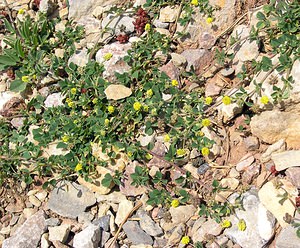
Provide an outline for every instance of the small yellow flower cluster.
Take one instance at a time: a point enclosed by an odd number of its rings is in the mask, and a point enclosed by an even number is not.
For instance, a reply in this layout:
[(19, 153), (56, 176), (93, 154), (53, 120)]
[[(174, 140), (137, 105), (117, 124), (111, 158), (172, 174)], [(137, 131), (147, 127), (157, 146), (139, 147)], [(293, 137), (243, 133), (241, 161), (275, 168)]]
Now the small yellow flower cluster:
[(98, 99), (96, 98), (95, 97), (92, 101), (93, 104), (97, 104), (98, 103)]
[(246, 229), (246, 223), (244, 219), (240, 219), (238, 223), (238, 229), (241, 231), (245, 231)]
[(77, 91), (77, 89), (75, 88), (71, 88), (70, 92), (71, 92), (72, 95), (75, 95)]
[(210, 126), (211, 122), (209, 119), (204, 119), (202, 120), (202, 124), (205, 128), (206, 127)]
[(107, 109), (110, 114), (114, 113), (115, 108), (114, 107), (110, 105), (110, 106), (107, 107)]
[(208, 24), (211, 24), (212, 23), (214, 19), (212, 17), (208, 17), (206, 20), (207, 25)]
[(177, 87), (179, 84), (177, 80), (173, 79), (171, 82), (172, 86), (173, 86)]
[(153, 158), (153, 156), (149, 153), (148, 152), (145, 156), (146, 159), (149, 160)]
[(213, 100), (212, 97), (206, 97), (205, 99), (205, 103), (206, 105), (210, 105), (211, 104)]
[(105, 119), (104, 122), (105, 126), (108, 126), (110, 122), (110, 120), (109, 119)]
[(209, 148), (205, 147), (204, 146), (201, 150), (202, 155), (204, 156), (208, 156), (210, 152)]
[(133, 105), (134, 110), (139, 111), (141, 109), (142, 105), (140, 102), (135, 102)]
[(75, 103), (69, 98), (67, 98), (66, 101), (69, 107), (71, 108), (75, 107)]
[(186, 154), (186, 150), (184, 149), (177, 149), (176, 153), (178, 157), (182, 157), (183, 156)]
[(266, 96), (262, 96), (260, 100), (261, 103), (265, 105), (269, 103), (269, 98)]
[(190, 238), (187, 236), (183, 236), (181, 240), (181, 243), (186, 245), (190, 243)]
[(77, 172), (82, 170), (83, 166), (81, 163), (78, 163), (75, 168), (75, 172), (76, 170)]
[(231, 223), (229, 220), (224, 220), (221, 224), (222, 228), (227, 228), (231, 227), (232, 224)]
[(178, 199), (174, 199), (173, 201), (172, 199), (171, 205), (174, 209), (175, 208), (179, 206), (180, 204), (179, 200)]
[(25, 10), (23, 9), (19, 9), (18, 14), (21, 15), (25, 13)]
[(191, 5), (198, 6), (198, 0), (192, 0), (191, 3)]
[(170, 141), (170, 137), (169, 134), (166, 134), (164, 137), (164, 142), (169, 142)]
[(150, 98), (153, 96), (153, 91), (154, 90), (150, 89), (146, 91), (146, 96)]
[(109, 61), (112, 57), (114, 55), (111, 53), (106, 53), (103, 57), (103, 58), (105, 61)]
[(145, 28), (144, 28), (146, 32), (150, 31), (151, 30), (151, 26), (148, 22), (145, 26)]
[(203, 135), (205, 134), (201, 131), (197, 131), (199, 132), (196, 132), (196, 136), (201, 137), (205, 136)]
[(68, 135), (64, 135), (62, 138), (63, 143), (64, 142), (68, 142), (70, 137)]
[(222, 100), (223, 104), (226, 105), (230, 105), (231, 103), (231, 98), (228, 96), (224, 96)]
[(22, 76), (21, 80), (26, 83), (29, 82), (29, 76)]

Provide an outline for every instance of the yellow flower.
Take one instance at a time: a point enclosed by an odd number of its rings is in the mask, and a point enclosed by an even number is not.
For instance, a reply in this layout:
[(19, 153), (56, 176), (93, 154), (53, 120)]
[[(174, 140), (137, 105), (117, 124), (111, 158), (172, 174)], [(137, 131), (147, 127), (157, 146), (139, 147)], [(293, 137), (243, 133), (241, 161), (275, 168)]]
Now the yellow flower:
[(260, 100), (261, 103), (266, 105), (267, 104), (269, 103), (269, 98), (266, 96), (262, 96)]
[(152, 159), (153, 156), (149, 153), (148, 152), (145, 156), (146, 159), (148, 160)]
[(145, 105), (144, 104), (143, 108), (145, 112), (148, 112), (149, 110), (149, 106)]
[(211, 123), (212, 122), (208, 119), (204, 119), (202, 120), (202, 124), (204, 127), (208, 127)]
[(171, 206), (174, 208), (178, 207), (180, 203), (178, 199), (174, 199), (173, 201), (172, 199)]
[(73, 88), (70, 90), (71, 94), (75, 95), (77, 91), (77, 89), (75, 88)]
[(92, 101), (93, 104), (97, 104), (98, 103), (98, 99), (96, 98), (95, 97)]
[(103, 57), (104, 60), (107, 61), (111, 59), (113, 55), (112, 53), (106, 53)]
[(224, 96), (222, 100), (223, 104), (226, 105), (230, 105), (231, 103), (231, 98), (228, 96)]
[(25, 10), (23, 9), (19, 9), (18, 14), (22, 15), (23, 13), (24, 15)]
[(190, 240), (191, 239), (187, 236), (183, 236), (181, 240), (181, 243), (186, 245), (189, 244)]
[(200, 131), (199, 130), (196, 134), (196, 136), (200, 136), (200, 137), (204, 136), (204, 132)]
[(133, 108), (137, 111), (139, 111), (140, 110), (142, 106), (140, 102), (136, 102), (133, 104)]
[(191, 3), (192, 5), (197, 6), (198, 6), (198, 0), (192, 0)]
[(240, 219), (237, 225), (238, 225), (238, 229), (241, 231), (245, 231), (246, 229), (246, 223), (244, 219)]
[(171, 82), (172, 86), (178, 86), (178, 84), (179, 84), (177, 80), (173, 79)]
[(78, 163), (75, 168), (75, 172), (76, 170), (77, 172), (81, 170), (82, 170), (83, 166), (81, 163)]
[(73, 101), (69, 101), (67, 102), (69, 107), (71, 108), (75, 107), (75, 103)]
[(185, 149), (177, 149), (176, 153), (178, 157), (179, 156), (180, 157), (185, 155), (186, 153)]
[(202, 155), (204, 156), (208, 156), (210, 152), (209, 148), (205, 147), (204, 146), (201, 150)]
[(210, 105), (211, 104), (213, 100), (212, 97), (206, 97), (205, 99), (205, 103), (206, 105)]
[(104, 124), (106, 125), (104, 126), (108, 126), (110, 122), (109, 119), (105, 119)]
[(224, 220), (221, 224), (222, 228), (227, 228), (231, 227), (231, 222), (228, 220)]
[(214, 19), (212, 17), (208, 17), (206, 20), (207, 25), (208, 24), (211, 24), (212, 23)]
[(132, 157), (133, 155), (134, 154), (130, 151), (127, 152), (128, 157)]
[(107, 107), (108, 112), (111, 114), (113, 113), (115, 109), (114, 108), (114, 107), (110, 105), (110, 106)]
[(171, 141), (170, 140), (170, 137), (167, 133), (164, 137), (164, 141), (167, 142)]
[(146, 24), (144, 29), (146, 30), (144, 31), (150, 31), (151, 27), (152, 26), (148, 23)]
[(149, 90), (148, 89), (146, 93), (147, 97), (149, 97), (149, 98), (153, 96), (153, 91), (154, 90), (150, 89)]
[(29, 76), (22, 76), (21, 80), (26, 83), (29, 82)]
[(68, 141), (70, 137), (68, 135), (64, 135), (62, 138), (63, 143), (64, 142), (68, 142)]

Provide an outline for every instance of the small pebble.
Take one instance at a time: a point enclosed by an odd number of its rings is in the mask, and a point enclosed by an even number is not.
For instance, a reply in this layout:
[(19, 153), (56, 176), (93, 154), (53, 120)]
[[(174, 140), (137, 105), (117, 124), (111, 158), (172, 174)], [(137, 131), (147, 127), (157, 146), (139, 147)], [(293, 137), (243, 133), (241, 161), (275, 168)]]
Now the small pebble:
[(201, 165), (197, 170), (198, 174), (202, 175), (206, 173), (206, 172), (210, 167), (208, 163), (205, 163)]
[(232, 68), (225, 68), (220, 71), (223, 76), (226, 77), (227, 77), (233, 74), (234, 73), (234, 69)]

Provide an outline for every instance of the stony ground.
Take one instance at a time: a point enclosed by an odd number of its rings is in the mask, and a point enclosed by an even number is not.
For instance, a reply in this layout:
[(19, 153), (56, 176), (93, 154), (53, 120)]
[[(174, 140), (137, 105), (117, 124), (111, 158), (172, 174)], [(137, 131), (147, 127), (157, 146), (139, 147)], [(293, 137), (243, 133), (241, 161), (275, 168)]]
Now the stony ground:
[[(0, 190), (0, 244), (4, 248), (21, 247), (133, 247), (195, 247), (180, 243), (183, 236), (189, 236), (193, 243), (205, 241), (206, 247), (253, 248), (265, 247), (292, 248), (300, 247), (295, 228), (285, 221), (286, 214), (295, 215), (295, 202), (300, 186), (300, 135), (300, 107), (299, 103), (300, 62), (296, 61), (291, 71), (296, 83), (290, 101), (285, 110), (277, 109), (270, 110), (266, 107), (263, 112), (253, 117), (250, 123), (245, 123), (246, 117), (237, 103), (227, 106), (220, 104), (215, 106), (217, 110), (216, 118), (230, 124), (219, 127), (215, 130), (207, 130), (209, 136), (216, 141), (213, 151), (213, 162), (208, 166), (204, 164), (198, 168), (189, 163), (184, 166), (185, 170), (190, 171), (195, 178), (208, 182), (213, 178), (219, 180), (223, 186), (229, 187), (217, 201), (222, 202), (223, 198), (234, 202), (237, 196), (234, 191), (243, 191), (242, 198), (243, 210), (236, 210), (235, 215), (228, 218), (233, 226), (225, 229), (213, 219), (198, 216), (199, 205), (195, 196), (195, 203), (169, 208), (147, 206), (147, 189), (142, 187), (136, 188), (130, 185), (130, 176), (119, 191), (101, 186), (96, 178), (94, 184), (86, 182), (80, 177), (74, 183), (63, 181), (54, 189), (43, 190), (41, 186), (47, 179), (36, 176), (30, 188), (23, 183), (7, 182)], [(264, 2), (252, 1), (213, 1), (221, 7), (215, 19), (216, 30), (209, 25), (203, 26), (195, 24), (187, 26), (191, 36), (183, 41), (161, 69), (172, 79), (177, 79), (181, 70), (190, 70), (192, 65), (198, 73), (207, 78), (205, 89), (205, 96), (218, 97), (225, 86), (234, 91), (238, 82), (235, 76), (241, 69), (241, 63), (259, 58), (260, 53), (258, 45), (247, 40), (238, 48), (232, 68), (218, 70), (213, 64), (213, 52), (215, 45), (226, 46), (227, 34), (235, 34), (241, 39), (249, 34), (252, 25), (257, 24), (256, 13)], [(78, 65), (84, 65), (88, 59), (87, 49), (97, 40), (97, 32), (108, 22), (109, 17), (102, 15), (104, 8), (119, 1), (74, 1), (69, 1), (69, 8), (62, 2), (58, 2), (58, 14), (64, 19), (75, 18), (78, 23), (86, 27), (86, 37), (82, 43), (78, 45), (78, 53), (69, 60)], [(112, 77), (115, 71), (126, 71), (125, 63), (116, 63), (124, 56), (136, 37), (131, 37), (128, 43), (122, 44), (115, 42), (106, 45), (96, 53), (96, 60), (101, 62), (103, 55), (109, 52), (114, 54), (113, 59), (105, 63), (107, 78)], [(177, 9), (166, 7), (161, 9), (159, 18), (153, 22), (159, 32), (169, 34), (176, 17)], [(3, 74), (1, 78), (0, 112), (5, 112), (6, 103), (15, 95), (6, 89), (7, 75)], [(26, 0), (13, 1), (7, 0), (8, 4), (15, 10), (22, 8), (26, 10), (31, 8), (34, 1)], [(141, 143), (146, 145), (152, 141), (157, 142), (153, 152), (160, 152), (162, 144), (160, 137), (151, 137), (147, 136), (141, 137)], [(111, 23), (117, 28), (124, 25), (127, 30), (133, 29), (132, 17), (124, 17), (117, 23)], [(125, 175), (131, 175), (137, 162), (131, 162), (121, 157), (118, 163), (126, 165)], [(40, 10), (51, 13), (54, 1), (40, 0)], [(54, 106), (62, 97), (56, 93), (48, 95), (45, 105)], [(238, 218), (246, 220), (247, 228), (243, 232), (236, 229)], [(286, 191), (291, 199), (279, 204), (281, 197)], [(150, 163), (155, 174), (155, 167), (161, 162), (153, 159)], [(199, 85), (186, 85), (190, 91)], [(18, 126), (18, 119), (12, 119), (12, 125)], [(105, 173), (104, 169), (99, 168), (99, 175)], [(144, 1), (135, 1), (136, 6)], [(227, 30), (226, 36), (219, 36)], [(254, 96), (252, 101), (260, 102)], [(281, 188), (276, 187), (276, 183), (281, 185)], [(232, 25), (233, 30), (226, 29)], [(249, 88), (254, 87), (251, 81)]]

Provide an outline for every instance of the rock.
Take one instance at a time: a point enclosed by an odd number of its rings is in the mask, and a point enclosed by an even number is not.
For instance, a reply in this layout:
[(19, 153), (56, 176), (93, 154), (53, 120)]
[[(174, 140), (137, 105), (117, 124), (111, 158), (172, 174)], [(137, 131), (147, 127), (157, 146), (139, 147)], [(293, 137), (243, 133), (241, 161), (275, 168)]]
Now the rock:
[(87, 0), (83, 1), (79, 0), (69, 0), (69, 14), (68, 19), (73, 19), (77, 20), (83, 16), (86, 16), (91, 15), (92, 11), (90, 10), (92, 10), (99, 6), (104, 7), (110, 5), (114, 5), (118, 3), (118, 1), (116, 0)]
[(61, 20), (62, 20), (66, 19), (69, 13), (69, 8), (67, 7), (65, 8), (59, 9), (59, 16)]
[[(284, 221), (285, 215), (288, 214), (294, 217), (295, 207), (295, 199), (298, 194), (297, 188), (288, 181), (284, 179), (278, 179), (276, 178), (268, 182), (264, 185), (262, 187), (258, 193), (261, 202), (275, 217), (281, 226), (284, 227), (288, 226), (288, 223)], [(282, 202), (283, 195), (288, 193), (287, 199)]]
[(28, 248), (37, 247), (41, 237), (43, 233), (47, 230), (47, 226), (45, 220), (45, 215), (43, 211), (40, 211), (35, 214), (26, 220), (24, 224), (18, 228), (14, 235), (3, 241), (2, 248)]
[(243, 108), (237, 103), (235, 102), (228, 105), (221, 104), (217, 107), (218, 113), (219, 120), (220, 119), (224, 121), (222, 122), (226, 122), (225, 123), (229, 121), (234, 118), (234, 117), (240, 113), (241, 113)]
[(70, 57), (68, 61), (68, 65), (70, 65), (70, 63), (74, 63), (76, 65), (80, 67), (85, 67), (89, 60), (88, 50), (86, 49), (82, 49), (77, 51)]
[(143, 230), (148, 234), (155, 237), (164, 235), (163, 234), (163, 232), (161, 228), (158, 223), (154, 222), (151, 217), (147, 214), (147, 212), (143, 210), (139, 210), (137, 213), (137, 215), (140, 219), (140, 225)]
[[(170, 164), (166, 162), (163, 161), (155, 156), (149, 161), (150, 162), (146, 165), (150, 168), (153, 166), (160, 168), (166, 168), (170, 167)], [(154, 144), (154, 148), (152, 149), (152, 153), (153, 152), (159, 156), (163, 156), (162, 157), (166, 154), (166, 147), (164, 143), (160, 141), (158, 141)]]
[(28, 201), (34, 205), (34, 206), (39, 207), (41, 206), (41, 202), (37, 199), (38, 198), (33, 195), (32, 195), (30, 196), (29, 196), (28, 200), (30, 200)]
[(110, 207), (111, 206), (105, 203), (103, 203), (99, 205), (98, 208), (98, 213), (97, 213), (99, 218), (100, 218), (106, 215)]
[(62, 106), (64, 105), (63, 101), (65, 97), (61, 94), (63, 93), (54, 93), (50, 95), (46, 98), (46, 99), (44, 103), (46, 108)]
[(37, 210), (33, 208), (24, 208), (23, 213), (25, 218), (27, 219), (32, 216), (37, 212)]
[(234, 69), (232, 68), (225, 68), (220, 71), (220, 72), (224, 77), (228, 77), (234, 73)]
[(123, 226), (123, 230), (124, 230), (130, 242), (132, 242), (133, 245), (142, 245), (140, 244), (148, 245), (152, 245), (153, 243), (153, 241), (150, 235), (144, 232), (136, 221), (127, 221)]
[(277, 171), (281, 171), (291, 167), (295, 167), (300, 166), (300, 150), (288, 150), (290, 151), (285, 151), (280, 153), (276, 153), (271, 155), (271, 159), (272, 159), (275, 165), (275, 167)]
[(253, 163), (255, 159), (254, 156), (253, 156), (248, 154), (244, 156), (241, 160), (236, 166), (236, 170), (239, 172), (247, 170), (248, 167)]
[[(275, 248), (297, 248), (299, 245), (299, 238), (296, 233), (296, 228), (290, 225), (288, 225), (288, 226), (282, 229), (276, 239)], [(299, 216), (298, 217), (299, 219)]]
[(100, 228), (97, 226), (93, 224), (90, 224), (84, 229), (80, 232), (74, 235), (73, 246), (75, 248), (97, 248), (101, 239)]
[(48, 227), (51, 226), (57, 226), (62, 222), (57, 218), (48, 218), (50, 219), (46, 219), (46, 223)]
[(185, 225), (184, 223), (180, 223), (179, 225), (175, 227), (175, 228), (168, 239), (168, 240), (167, 244), (172, 247), (172, 245), (174, 245), (180, 242), (181, 239), (185, 232)]
[(96, 225), (101, 229), (106, 232), (110, 231), (109, 230), (110, 216), (111, 215), (107, 215), (100, 217), (100, 218), (93, 221), (92, 223), (95, 225)]
[(259, 53), (259, 48), (258, 44), (254, 41), (244, 40), (246, 41), (241, 42), (238, 50), (235, 56), (235, 60), (242, 61), (242, 62), (249, 61), (250, 61), (258, 57)]
[(259, 115), (254, 116), (251, 120), (250, 125), (252, 133), (264, 142), (271, 144), (275, 143), (281, 139), (285, 139), (288, 148), (300, 149), (300, 133), (294, 131), (300, 129), (300, 112), (296, 110), (300, 109), (300, 105), (295, 105), (293, 111), (286, 112), (282, 112), (275, 109), (271, 111), (267, 111), (263, 112)]
[(24, 117), (16, 117), (18, 118), (13, 118), (11, 121), (11, 123), (14, 127), (18, 129), (22, 127), (24, 123), (25, 119)]
[(179, 206), (176, 208), (171, 207), (170, 209), (170, 213), (172, 217), (172, 223), (177, 224), (182, 223), (186, 223), (196, 212), (196, 208), (192, 205), (188, 205), (184, 206)]
[(172, 61), (169, 61), (168, 63), (160, 67), (159, 70), (166, 73), (167, 76), (172, 80), (174, 79), (178, 81), (179, 83), (179, 72), (178, 68), (174, 65)]
[(48, 233), (44, 233), (41, 237), (41, 248), (46, 248), (50, 247), (49, 236), (49, 234)]
[(253, 136), (249, 136), (245, 138), (244, 139), (243, 141), (247, 150), (252, 151), (257, 150), (259, 147), (259, 142), (257, 138)]
[(93, 17), (83, 16), (85, 17), (80, 18), (77, 22), (77, 24), (84, 27), (85, 29), (85, 34), (88, 35), (95, 33), (99, 33), (100, 31), (101, 25), (101, 21)]
[(137, 141), (139, 141), (142, 147), (143, 145), (144, 147), (148, 145), (154, 141), (156, 135), (156, 131), (155, 133), (154, 131), (152, 135), (147, 135), (145, 132), (145, 128), (142, 128), (142, 132), (137, 139)]
[(217, 193), (215, 199), (216, 201), (221, 202), (225, 202), (227, 200), (228, 196), (230, 196), (238, 186), (239, 184), (239, 180), (235, 178), (224, 178), (220, 181), (220, 185), (225, 188), (225, 187), (230, 190), (226, 190), (226, 188), (223, 192), (223, 190)]
[(261, 159), (262, 162), (267, 162), (271, 159), (271, 155), (276, 152), (283, 152), (286, 148), (286, 146), (285, 139), (280, 139), (280, 140), (268, 147), (266, 151), (262, 154)]
[(48, 226), (49, 234), (49, 239), (51, 242), (55, 241), (59, 241), (63, 243), (65, 243), (69, 235), (69, 234), (71, 227), (69, 224), (63, 224), (59, 226), (49, 227)]
[(208, 219), (208, 220), (201, 224), (201, 226), (196, 230), (194, 230), (192, 238), (193, 242), (201, 242), (205, 240), (206, 239), (206, 235), (210, 235), (217, 236), (221, 233), (223, 229), (222, 229), (221, 225), (214, 220), (212, 219)]
[(178, 6), (166, 6), (168, 7), (161, 8), (160, 11), (159, 17), (159, 21), (164, 22), (173, 22), (175, 21), (178, 14), (179, 9)]
[(35, 194), (35, 195), (38, 200), (42, 202), (45, 200), (48, 194), (48, 192), (44, 191), (42, 191)]
[(191, 71), (192, 67), (193, 67), (196, 73), (196, 74), (200, 74), (201, 70), (210, 62), (212, 55), (208, 50), (202, 49), (188, 49), (181, 53), (181, 55), (185, 57), (187, 61), (187, 65), (186, 69), (187, 71)]
[(39, 4), (39, 11), (40, 11), (49, 15), (53, 13), (55, 5), (54, 4), (51, 0), (41, 0)]
[(286, 173), (286, 175), (290, 180), (293, 184), (293, 185), (299, 189), (300, 189), (300, 167), (290, 167), (292, 168), (288, 168), (285, 173)]
[(185, 67), (187, 63), (187, 61), (185, 57), (183, 55), (175, 53), (171, 53), (171, 58), (172, 58), (171, 60), (173, 64), (177, 67)]
[(129, 214), (133, 207), (133, 203), (132, 202), (127, 200), (124, 200), (120, 202), (116, 216), (115, 223), (119, 226), (126, 217)]
[(219, 95), (222, 89), (222, 87), (218, 86), (215, 82), (211, 81), (207, 83), (206, 82), (205, 89), (205, 95), (206, 97), (211, 96), (215, 96)]
[(0, 115), (5, 116), (10, 116), (11, 114), (11, 110), (15, 110), (15, 107), (12, 107), (17, 105), (22, 102), (23, 102), (22, 98), (19, 93), (15, 93), (10, 91), (6, 91), (4, 92), (0, 92)]
[[(273, 236), (274, 232), (275, 222), (273, 215), (269, 213), (265, 207), (260, 202), (255, 189), (251, 189), (251, 190), (243, 194), (241, 197), (244, 210), (238, 209), (234, 211), (239, 219), (238, 219), (234, 216), (231, 216), (227, 219), (231, 221), (232, 225), (230, 228), (225, 229), (224, 234), (237, 244), (244, 248), (264, 247)], [(245, 231), (239, 231), (237, 225), (240, 218), (246, 222), (246, 227)]]
[(96, 194), (97, 200), (97, 202), (104, 202), (108, 204), (113, 203), (119, 204), (121, 202), (125, 200), (127, 200), (125, 196), (120, 192), (115, 191), (113, 192), (108, 195), (100, 195)]
[(199, 48), (210, 49), (213, 47), (216, 41), (216, 37), (209, 32), (204, 32), (198, 36), (198, 46)]
[(126, 15), (117, 16), (114, 14), (108, 14), (103, 20), (101, 25), (102, 27), (102, 29), (107, 28), (113, 30), (114, 34), (117, 35), (125, 32), (126, 33), (133, 33), (135, 29), (134, 30), (134, 26), (133, 22), (136, 20), (134, 18)]
[(202, 163), (198, 169), (197, 167), (197, 173), (200, 175), (202, 175), (206, 173), (206, 170), (207, 172), (210, 168), (209, 164), (207, 163), (203, 163), (203, 165)]
[(83, 224), (84, 227), (88, 226), (87, 225), (91, 223), (91, 222), (94, 218), (93, 214), (92, 214), (89, 212), (82, 212), (82, 213), (78, 215), (78, 223)]
[(48, 159), (50, 156), (55, 155), (53, 156), (65, 155), (69, 153), (70, 151), (67, 150), (63, 148), (57, 148), (57, 144), (60, 142), (58, 140), (54, 140), (56, 141), (49, 143), (47, 147), (43, 148), (43, 153), (42, 155), (43, 157)]
[(184, 169), (189, 172), (190, 172), (193, 177), (198, 179), (199, 178), (198, 171), (198, 169), (201, 167), (197, 168), (195, 166), (194, 167), (192, 163), (186, 163), (188, 164), (184, 165)]
[(161, 22), (159, 19), (155, 19), (153, 22), (153, 25), (158, 28), (162, 28), (167, 29), (169, 28), (169, 23), (165, 22)]
[[(60, 215), (66, 217), (75, 219), (79, 214), (85, 211), (87, 207), (91, 206), (96, 203), (96, 199), (93, 193), (90, 192), (84, 187), (75, 183), (61, 181), (57, 184), (55, 188), (50, 194), (48, 204), (48, 208)], [(71, 206), (77, 206), (75, 207), (70, 207)]]

